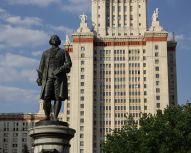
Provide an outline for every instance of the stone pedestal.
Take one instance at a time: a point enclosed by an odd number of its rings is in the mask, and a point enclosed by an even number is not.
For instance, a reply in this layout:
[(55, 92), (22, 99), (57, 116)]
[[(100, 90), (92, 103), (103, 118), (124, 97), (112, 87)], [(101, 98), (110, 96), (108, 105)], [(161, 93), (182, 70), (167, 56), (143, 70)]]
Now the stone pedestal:
[(33, 145), (34, 149), (34, 153), (69, 153), (70, 144), (69, 143), (70, 139), (74, 137), (75, 131), (75, 130), (68, 127), (68, 123), (59, 121), (40, 121), (35, 124), (35, 127), (29, 130), (29, 135), (33, 138), (34, 142)]

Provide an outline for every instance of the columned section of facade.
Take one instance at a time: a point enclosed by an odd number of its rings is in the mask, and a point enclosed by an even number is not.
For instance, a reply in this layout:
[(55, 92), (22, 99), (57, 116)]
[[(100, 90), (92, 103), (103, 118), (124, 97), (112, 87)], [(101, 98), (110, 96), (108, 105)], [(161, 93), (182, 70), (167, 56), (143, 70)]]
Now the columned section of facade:
[(73, 34), (73, 40), (72, 49), (74, 51), (70, 52), (70, 53), (73, 65), (71, 71), (69, 78), (70, 99), (67, 104), (65, 104), (66, 115), (68, 119), (70, 127), (75, 129), (76, 130), (76, 134), (75, 138), (71, 141), (71, 152), (80, 153), (93, 152), (93, 96), (93, 78), (94, 80), (93, 73), (93, 41), (94, 37), (93, 33), (89, 32), (86, 33), (82, 32), (78, 32)]

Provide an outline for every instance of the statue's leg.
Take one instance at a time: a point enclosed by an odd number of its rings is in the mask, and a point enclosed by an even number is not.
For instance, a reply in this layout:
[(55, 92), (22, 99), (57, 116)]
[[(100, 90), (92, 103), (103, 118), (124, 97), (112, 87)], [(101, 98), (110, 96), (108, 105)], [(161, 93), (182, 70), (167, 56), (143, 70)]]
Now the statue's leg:
[(51, 106), (51, 96), (54, 91), (53, 92), (54, 86), (53, 82), (51, 78), (48, 78), (45, 88), (45, 98), (44, 109), (46, 117), (46, 120), (50, 120)]
[(60, 100), (56, 100), (54, 103), (54, 120), (58, 120), (58, 116), (62, 105), (62, 101)]
[(44, 110), (46, 118), (44, 119), (49, 120), (50, 120), (51, 106), (51, 100), (48, 98), (47, 97), (44, 103)]
[(61, 109), (62, 103), (61, 99), (59, 95), (61, 94), (59, 94), (60, 92), (60, 88), (58, 80), (55, 80), (54, 83), (54, 92), (55, 96), (54, 109), (54, 120), (58, 120), (58, 116)]

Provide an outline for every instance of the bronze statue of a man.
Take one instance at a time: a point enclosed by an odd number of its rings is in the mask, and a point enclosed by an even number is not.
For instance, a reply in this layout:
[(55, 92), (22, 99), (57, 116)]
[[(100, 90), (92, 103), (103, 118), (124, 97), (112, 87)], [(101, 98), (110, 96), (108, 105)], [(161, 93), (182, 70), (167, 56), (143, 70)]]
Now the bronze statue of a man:
[(56, 35), (51, 36), (51, 37), (49, 42), (52, 47), (44, 52), (43, 52), (41, 60), (38, 71), (38, 77), (37, 81), (38, 85), (43, 87), (42, 88), (40, 98), (44, 100), (44, 108), (46, 119), (46, 120), (50, 120), (51, 106), (51, 101), (54, 100), (54, 120), (57, 120), (58, 115), (60, 111), (62, 103), (64, 100), (68, 99), (68, 93), (67, 78), (66, 74), (69, 73), (71, 68), (72, 64), (69, 54), (64, 50), (58, 47), (61, 43), (61, 42), (60, 38)]

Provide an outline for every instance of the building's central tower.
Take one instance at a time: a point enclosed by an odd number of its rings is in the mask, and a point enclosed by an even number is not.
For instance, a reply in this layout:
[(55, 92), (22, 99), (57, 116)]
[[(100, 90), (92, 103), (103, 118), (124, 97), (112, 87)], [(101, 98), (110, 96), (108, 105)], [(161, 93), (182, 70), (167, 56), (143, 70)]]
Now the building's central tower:
[(121, 36), (126, 36), (135, 35), (135, 36), (139, 35), (143, 35), (147, 28), (147, 0), (92, 0), (92, 18), (94, 30), (97, 34), (97, 35), (102, 37), (105, 36), (116, 36), (114, 37)]

